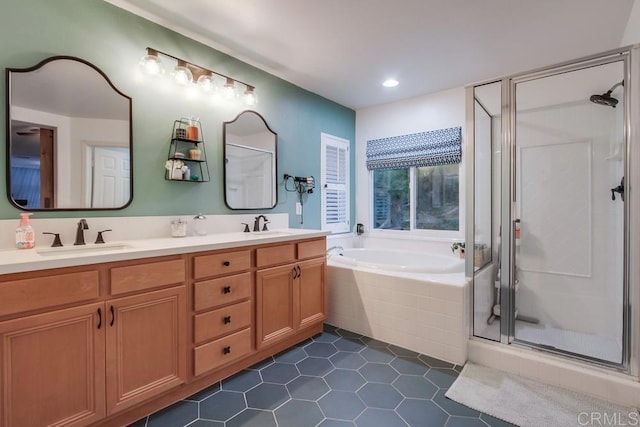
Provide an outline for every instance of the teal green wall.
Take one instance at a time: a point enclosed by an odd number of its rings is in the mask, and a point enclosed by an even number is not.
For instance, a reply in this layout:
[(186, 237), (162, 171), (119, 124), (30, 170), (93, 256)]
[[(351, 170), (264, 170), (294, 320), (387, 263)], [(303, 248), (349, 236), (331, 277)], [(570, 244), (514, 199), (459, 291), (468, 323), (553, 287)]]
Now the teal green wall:
[[(246, 64), (236, 59), (102, 1), (96, 0), (4, 0), (0, 8), (0, 68), (21, 68), (34, 65), (46, 57), (58, 55), (76, 56), (89, 61), (106, 73), (116, 87), (133, 98), (134, 200), (127, 209), (116, 211), (37, 213), (34, 217), (181, 215), (192, 214), (200, 211), (214, 214), (239, 213), (227, 209), (224, 203), (222, 164), (222, 122), (231, 120), (245, 108), (216, 105), (200, 96), (190, 99), (171, 85), (161, 86), (158, 81), (142, 78), (137, 65), (148, 46), (240, 80), (255, 85), (260, 101), (255, 110), (262, 114), (278, 136), (278, 206), (265, 212), (290, 213), (290, 227), (299, 227), (295, 211), (296, 193), (285, 193), (282, 183), (282, 174), (320, 177), (320, 134), (323, 132), (351, 140), (352, 189), (354, 181), (355, 112)], [(164, 180), (164, 168), (173, 121), (184, 116), (198, 116), (201, 120), (212, 181), (206, 183), (183, 183)], [(320, 192), (316, 191), (305, 202), (305, 228), (320, 228)], [(19, 211), (6, 200), (6, 184), (2, 184), (0, 202), (0, 219), (17, 219)], [(6, 149), (1, 149), (2, 176), (6, 176)], [(356, 205), (352, 198), (352, 224)], [(6, 120), (2, 125), (2, 135), (6, 135)], [(3, 116), (6, 116), (6, 103), (2, 102)], [(5, 84), (0, 99), (6, 99)]]

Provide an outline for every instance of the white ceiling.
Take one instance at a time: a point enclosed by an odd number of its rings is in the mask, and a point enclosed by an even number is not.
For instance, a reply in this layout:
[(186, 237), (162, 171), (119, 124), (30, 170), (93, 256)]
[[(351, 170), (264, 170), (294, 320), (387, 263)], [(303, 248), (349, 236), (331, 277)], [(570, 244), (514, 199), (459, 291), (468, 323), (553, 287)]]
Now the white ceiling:
[[(553, 64), (619, 47), (635, 0), (419, 0), (243, 0), (106, 0), (111, 3), (199, 41), (313, 92), (351, 108), (358, 109), (434, 92), (475, 82)], [(388, 77), (398, 78), (400, 86), (389, 89), (380, 85)]]

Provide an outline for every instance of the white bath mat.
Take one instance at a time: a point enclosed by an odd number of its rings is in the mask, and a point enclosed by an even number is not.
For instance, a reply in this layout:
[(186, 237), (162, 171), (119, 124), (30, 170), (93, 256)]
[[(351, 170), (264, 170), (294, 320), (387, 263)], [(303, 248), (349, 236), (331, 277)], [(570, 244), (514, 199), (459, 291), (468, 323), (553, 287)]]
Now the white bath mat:
[(636, 410), (615, 405), (608, 402), (558, 387), (547, 385), (515, 375), (470, 363), (467, 363), (454, 383), (445, 394), (448, 398), (474, 409), (522, 427), (613, 426), (627, 426), (640, 425), (640, 417)]

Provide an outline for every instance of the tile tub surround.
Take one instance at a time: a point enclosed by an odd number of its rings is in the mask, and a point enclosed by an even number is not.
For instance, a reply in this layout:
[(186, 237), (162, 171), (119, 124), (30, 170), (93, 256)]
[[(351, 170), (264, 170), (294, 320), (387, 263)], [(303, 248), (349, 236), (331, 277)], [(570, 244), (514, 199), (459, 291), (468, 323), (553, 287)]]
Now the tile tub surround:
[[(157, 216), (88, 217), (71, 212), (69, 217), (63, 218), (39, 218), (39, 212), (35, 212), (31, 217), (30, 221), (36, 232), (36, 248), (49, 247), (53, 240), (53, 236), (42, 235), (42, 231), (59, 233), (62, 241), (65, 246), (73, 245), (78, 221), (82, 218), (86, 218), (90, 228), (85, 231), (85, 241), (89, 244), (94, 242), (98, 231), (108, 229), (113, 229), (103, 235), (106, 242), (155, 238), (170, 237), (170, 221), (180, 218), (188, 221), (188, 236), (193, 235), (194, 228), (192, 219), (198, 212), (187, 215)], [(202, 212), (207, 218), (205, 222), (208, 234), (226, 233), (243, 230), (243, 222), (249, 224), (251, 230), (255, 218), (260, 213), (246, 214), (212, 215)], [(19, 223), (19, 212), (16, 210), (16, 219), (10, 219), (0, 220), (0, 251), (15, 249), (15, 230)], [(288, 214), (266, 213), (270, 222), (268, 226), (269, 230), (284, 229), (289, 228), (289, 221)]]
[(640, 383), (637, 378), (620, 373), (575, 361), (567, 361), (560, 357), (533, 351), (513, 345), (507, 346), (489, 342), (481, 339), (471, 338), (468, 345), (468, 359), (472, 362), (528, 378), (588, 395), (623, 406), (640, 408)]
[(469, 333), (468, 306), (470, 299), (470, 287), (462, 274), (424, 275), (396, 273), (388, 273), (332, 266), (330, 257), (327, 265), (328, 323), (427, 355), (456, 364), (464, 364), (467, 358), (467, 345)]
[(136, 422), (131, 427), (180, 427), (184, 426), (303, 427), (351, 426), (374, 427), (414, 426), (418, 427), (495, 426), (509, 426), (509, 424), (449, 400), (444, 395), (461, 370), (461, 366), (454, 365), (348, 331), (325, 325), (325, 332), (267, 359), (188, 398)]

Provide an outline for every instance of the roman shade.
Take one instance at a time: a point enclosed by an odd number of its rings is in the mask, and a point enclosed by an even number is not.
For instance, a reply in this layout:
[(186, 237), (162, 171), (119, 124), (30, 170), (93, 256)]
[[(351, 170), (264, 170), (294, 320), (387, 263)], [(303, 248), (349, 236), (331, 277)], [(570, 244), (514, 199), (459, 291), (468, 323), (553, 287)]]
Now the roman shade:
[(367, 141), (366, 156), (367, 169), (371, 170), (378, 169), (396, 169), (412, 167), (446, 165), (461, 163), (462, 149), (461, 127), (450, 128), (405, 135)]

